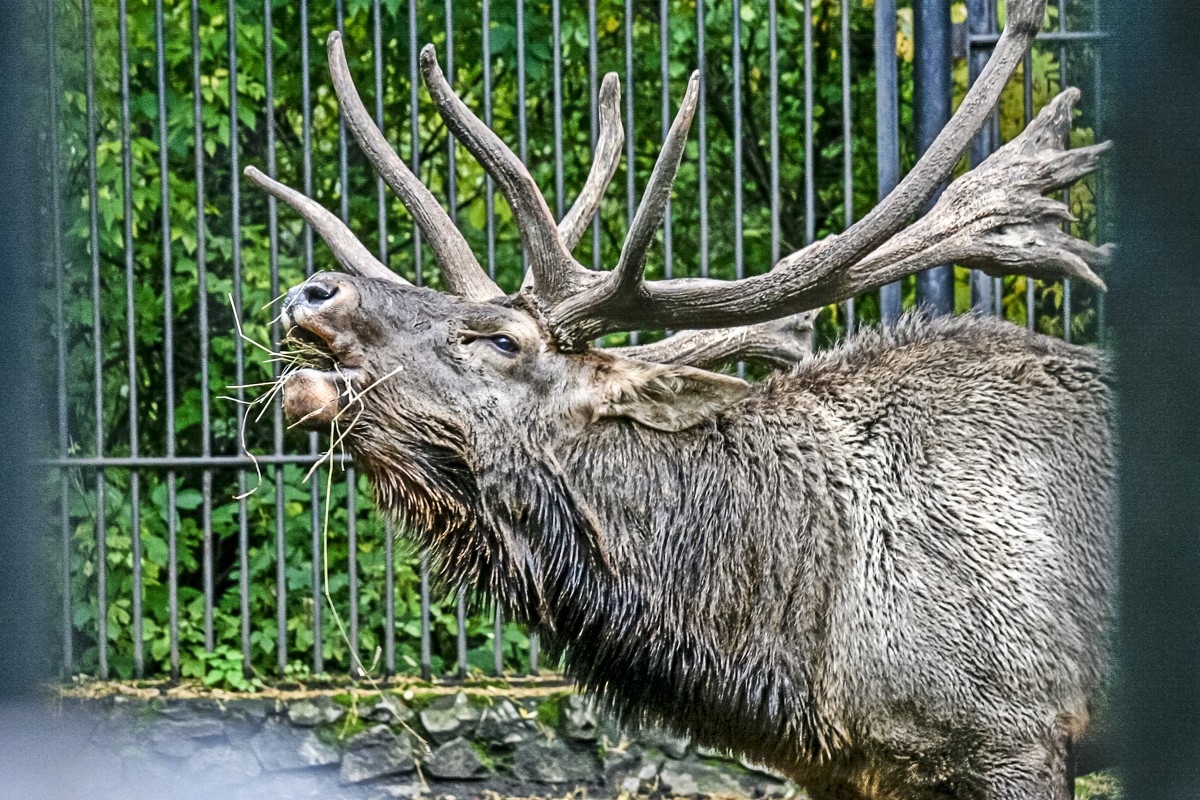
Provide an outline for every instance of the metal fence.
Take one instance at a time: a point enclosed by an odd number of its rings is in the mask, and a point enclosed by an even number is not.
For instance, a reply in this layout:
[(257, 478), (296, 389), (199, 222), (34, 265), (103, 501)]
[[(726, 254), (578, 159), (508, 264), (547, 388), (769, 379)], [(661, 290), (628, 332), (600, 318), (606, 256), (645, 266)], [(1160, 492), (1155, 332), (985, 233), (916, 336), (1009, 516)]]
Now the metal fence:
[[(469, 614), (465, 600), (432, 594), (429, 564), (393, 541), (391, 524), (372, 515), (363, 484), (349, 463), (304, 485), (301, 474), (321, 458), (323, 442), (286, 431), (278, 403), (248, 408), (248, 389), (220, 389), (270, 381), (279, 367), (234, 334), (238, 318), (251, 337), (277, 342), (279, 328), (259, 306), (329, 261), (306, 226), (278, 213), (273, 199), (241, 193), (240, 169), (251, 160), (341, 212), (383, 260), (418, 283), (439, 283), (405, 215), (359, 158), (335, 112), (321, 60), (325, 33), (345, 29), (356, 76), (383, 130), (457, 217), (493, 275), (513, 289), (521, 271), (520, 244), (491, 183), (440, 128), (416, 77), (416, 52), (432, 40), (452, 80), (518, 150), (561, 216), (597, 138), (596, 95), (603, 69), (621, 74), (627, 135), (624, 197), (613, 191), (582, 247), (582, 262), (608, 267), (646, 176), (689, 70), (700, 68), (702, 87), (694, 137), (652, 272), (725, 277), (766, 270), (783, 253), (847, 225), (894, 185), (916, 154), (909, 125), (937, 130), (956, 90), (978, 73), (998, 35), (996, 0), (900, 4), (892, 0), (756, 0), (738, 5), (662, 0), (658, 4), (444, 3), (390, 0), (318, 2), (50, 2), (45, 21), (51, 64), (45, 149), (54, 191), (49, 299), (57, 400), (57, 518), (61, 529), (62, 671), (67, 674), (192, 677), (231, 682), (235, 675), (378, 672), (384, 674), (538, 673), (538, 643), (493, 614)], [(825, 342), (926, 299), (945, 310), (976, 307), (1059, 335), (1097, 340), (1103, 309), (1095, 295), (1018, 279), (1000, 280), (945, 268), (938, 296), (911, 280), (833, 311), (820, 322)], [(1061, 85), (1089, 86), (1076, 136), (1099, 135), (1091, 113), (1099, 98), (1098, 21), (1091, 3), (1057, 0), (1046, 31), (1001, 111), (971, 151), (974, 164), (1018, 130)], [(1097, 225), (1090, 187), (1067, 197), (1087, 234)], [(925, 81), (918, 108), (911, 104), (913, 77)], [(919, 36), (939, 47), (913, 48), (914, 24)]]

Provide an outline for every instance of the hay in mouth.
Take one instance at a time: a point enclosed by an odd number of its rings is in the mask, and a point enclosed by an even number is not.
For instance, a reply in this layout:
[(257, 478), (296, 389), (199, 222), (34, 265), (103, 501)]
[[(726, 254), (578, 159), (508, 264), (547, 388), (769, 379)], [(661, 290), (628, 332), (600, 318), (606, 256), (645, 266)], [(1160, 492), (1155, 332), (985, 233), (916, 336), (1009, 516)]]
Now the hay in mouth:
[(298, 368), (310, 368), (325, 372), (333, 371), (340, 365), (340, 361), (326, 340), (319, 335), (296, 324), (289, 329), (281, 344), (284, 353), (289, 357), (289, 361)]

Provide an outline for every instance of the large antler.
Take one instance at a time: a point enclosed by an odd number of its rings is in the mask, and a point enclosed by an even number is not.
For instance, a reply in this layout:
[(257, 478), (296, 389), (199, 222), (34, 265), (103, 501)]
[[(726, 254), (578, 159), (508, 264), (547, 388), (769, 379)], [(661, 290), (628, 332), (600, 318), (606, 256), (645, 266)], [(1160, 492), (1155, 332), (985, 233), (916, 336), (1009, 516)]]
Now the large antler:
[[(602, 130), (595, 163), (578, 201), (579, 215), (574, 207), (561, 226), (555, 224), (548, 206), (533, 177), (517, 155), (456, 96), (439, 67), (433, 45), (425, 45), (420, 56), (422, 71), (431, 97), (448, 128), (492, 176), (511, 207), (529, 257), (532, 283), (527, 292), (541, 310), (595, 287), (609, 293), (623, 290), (642, 276), (646, 253), (660, 224), (685, 145), (687, 130), (694, 114), (698, 92), (698, 73), (692, 75), (685, 98), (664, 145), (631, 226), (617, 268), (602, 276), (580, 265), (569, 252), (594, 212), (619, 160), (623, 137), (617, 112), (620, 88), (614, 75), (606, 76), (602, 93)], [(610, 101), (605, 103), (605, 89)]]
[[(961, 104), (953, 118), (909, 174), (883, 202), (844, 233), (823, 240), (782, 259), (770, 272), (736, 281), (692, 280), (645, 281), (638, 266), (601, 276), (583, 276), (570, 294), (545, 291), (540, 279), (533, 290), (550, 325), (564, 346), (578, 346), (603, 333), (647, 327), (686, 328), (715, 328), (764, 322), (802, 310), (815, 308), (879, 286), (934, 263), (916, 256), (929, 241), (915, 236), (935, 230), (929, 223), (915, 234), (897, 237), (906, 250), (891, 242), (880, 258), (867, 258), (896, 235), (945, 180), (994, 107), (1008, 79), (1034, 39), (1044, 17), (1045, 0), (1009, 0), (1006, 26), (990, 61)], [(1021, 225), (1041, 232), (1053, 201), (1045, 200), (1036, 219), (990, 214), (975, 218), (976, 226), (950, 227), (964, 232), (958, 241), (964, 246), (972, 235), (991, 229), (992, 254), (974, 251), (964, 254), (990, 269), (1028, 273), (1038, 276), (1070, 276), (1098, 282), (1091, 270), (1080, 270), (1080, 263), (1103, 258), (1103, 251), (1091, 252), (1056, 237), (1042, 237), (1042, 253), (1067, 251), (1076, 258), (1058, 255), (1036, 263), (1002, 247), (1020, 240)], [(640, 243), (646, 232), (631, 231), (630, 240)]]
[[(487, 300), (504, 295), (483, 270), (461, 233), (430, 192), (409, 169), (390, 146), (364, 106), (350, 76), (340, 34), (335, 30), (327, 37), (330, 74), (347, 124), (369, 160), (406, 207), (433, 250), (447, 287), (451, 292), (474, 300)], [(326, 242), (347, 273), (407, 284), (405, 280), (376, 259), (341, 220), (313, 200), (249, 166), (244, 173), (254, 182), (298, 212)]]
[[(1041, 278), (1074, 277), (1104, 288), (1093, 267), (1107, 266), (1113, 246), (1097, 247), (1062, 231), (1062, 223), (1074, 220), (1066, 205), (1044, 194), (1066, 186), (1093, 171), (1109, 143), (1097, 144), (1073, 150), (1067, 150), (1073, 112), (1081, 93), (1072, 87), (1054, 98), (1024, 131), (975, 168), (952, 182), (930, 212), (853, 266), (834, 275), (826, 290), (837, 300), (942, 263), (959, 263), (997, 276), (1016, 273)], [(624, 354), (643, 359), (705, 367), (744, 359), (783, 364), (804, 359), (812, 322), (803, 314), (753, 325), (714, 330), (684, 331), (655, 344), (619, 349)]]
[(411, 171), (390, 145), (363, 104), (351, 77), (340, 34), (336, 29), (329, 34), (327, 41), (329, 70), (344, 118), (349, 129), (372, 165), (405, 206), (430, 245), (440, 266), (443, 279), (450, 292), (470, 299), (487, 300), (504, 295), (480, 265), (462, 234), (431, 193)]

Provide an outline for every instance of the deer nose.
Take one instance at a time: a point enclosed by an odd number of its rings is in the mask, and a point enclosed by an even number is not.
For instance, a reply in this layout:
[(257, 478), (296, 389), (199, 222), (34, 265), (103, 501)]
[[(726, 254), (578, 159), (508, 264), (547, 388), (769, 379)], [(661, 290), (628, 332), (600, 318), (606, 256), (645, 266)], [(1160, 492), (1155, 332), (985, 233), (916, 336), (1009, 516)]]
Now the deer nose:
[(316, 311), (338, 300), (343, 293), (340, 283), (319, 279), (312, 279), (290, 290), (285, 298), (285, 308), (292, 310), (304, 309), (310, 311)]
[(321, 305), (335, 297), (339, 292), (339, 286), (326, 286), (320, 283), (315, 282), (311, 282), (302, 287), (301, 295), (304, 302), (313, 306), (317, 306)]

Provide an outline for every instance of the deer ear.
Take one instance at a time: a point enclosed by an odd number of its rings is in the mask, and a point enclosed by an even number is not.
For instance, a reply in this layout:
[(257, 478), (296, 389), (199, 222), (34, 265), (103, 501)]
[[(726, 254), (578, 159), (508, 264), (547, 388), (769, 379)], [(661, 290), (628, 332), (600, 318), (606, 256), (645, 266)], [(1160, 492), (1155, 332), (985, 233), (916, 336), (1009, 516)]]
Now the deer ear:
[(610, 355), (597, 372), (600, 398), (593, 411), (593, 419), (608, 417), (626, 417), (652, 429), (670, 432), (680, 431), (710, 419), (743, 398), (749, 391), (749, 383), (738, 378), (686, 366), (657, 364)]

